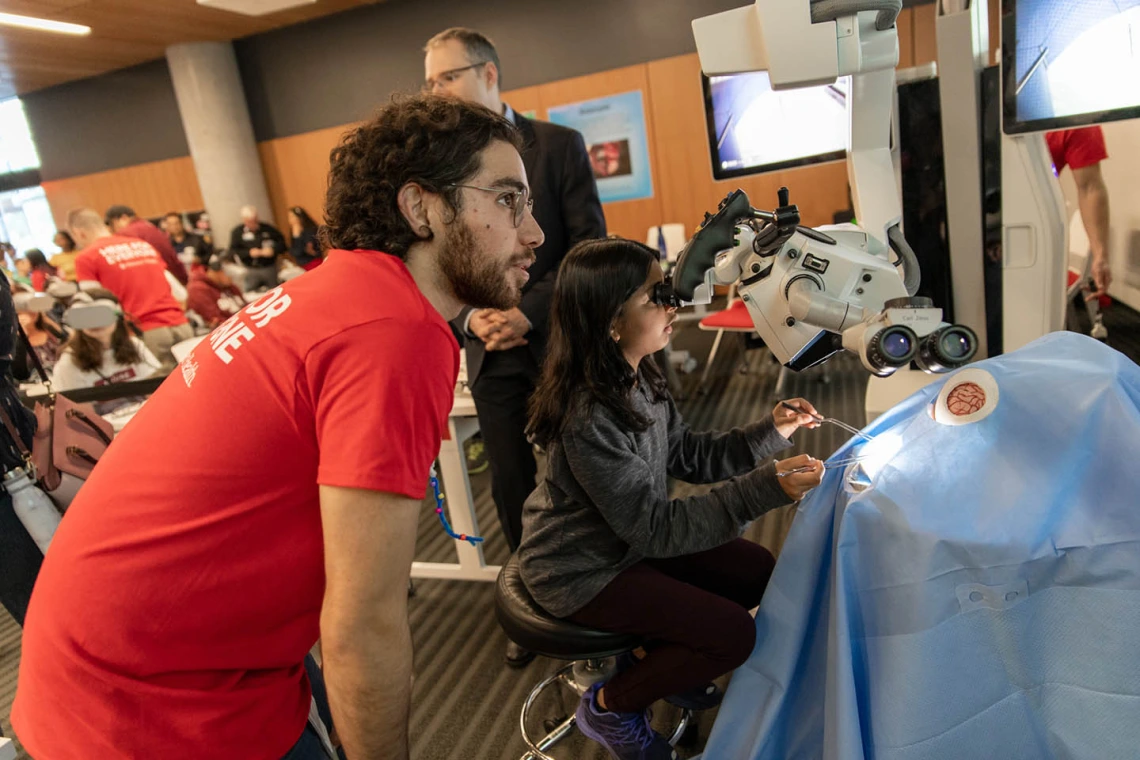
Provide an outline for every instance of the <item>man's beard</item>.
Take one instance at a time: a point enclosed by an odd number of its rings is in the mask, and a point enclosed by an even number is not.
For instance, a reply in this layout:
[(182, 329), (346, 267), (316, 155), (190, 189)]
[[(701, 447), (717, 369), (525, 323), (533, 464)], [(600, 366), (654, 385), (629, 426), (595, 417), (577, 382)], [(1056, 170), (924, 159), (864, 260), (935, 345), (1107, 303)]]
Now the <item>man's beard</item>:
[(472, 307), (505, 310), (518, 306), (521, 296), (521, 289), (515, 286), (510, 274), (512, 267), (530, 260), (530, 256), (513, 258), (505, 262), (499, 261), (480, 251), (472, 231), (463, 221), (458, 220), (448, 227), (439, 262), (441, 270), (459, 301)]

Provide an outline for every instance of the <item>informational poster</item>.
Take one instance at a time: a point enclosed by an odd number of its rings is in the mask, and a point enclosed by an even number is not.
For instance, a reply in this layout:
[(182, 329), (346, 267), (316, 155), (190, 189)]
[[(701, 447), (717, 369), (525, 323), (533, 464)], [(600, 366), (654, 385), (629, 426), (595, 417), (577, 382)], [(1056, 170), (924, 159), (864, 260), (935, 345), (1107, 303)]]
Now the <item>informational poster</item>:
[(575, 129), (583, 135), (599, 191), (600, 199), (603, 203), (653, 197), (653, 190), (642, 96), (639, 90), (603, 98), (555, 107), (548, 109), (548, 118), (550, 122)]

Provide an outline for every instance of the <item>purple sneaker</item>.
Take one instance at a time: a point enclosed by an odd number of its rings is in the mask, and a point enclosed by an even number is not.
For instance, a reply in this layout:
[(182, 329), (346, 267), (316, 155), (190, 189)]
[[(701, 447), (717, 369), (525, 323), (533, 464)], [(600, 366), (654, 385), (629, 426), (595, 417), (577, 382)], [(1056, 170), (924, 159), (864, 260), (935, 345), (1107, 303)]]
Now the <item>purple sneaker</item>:
[[(666, 697), (665, 701), (671, 705), (696, 712), (710, 709), (719, 705), (723, 698), (723, 692), (714, 682), (708, 682), (704, 684), (689, 688), (677, 694)], [(629, 651), (616, 656), (615, 674), (623, 671), (640, 661)]]
[(602, 745), (614, 760), (677, 760), (677, 755), (666, 739), (651, 728), (648, 711), (639, 713), (619, 713), (601, 710), (596, 701), (596, 693), (603, 684), (594, 684), (583, 695), (576, 712), (577, 727), (584, 736)]

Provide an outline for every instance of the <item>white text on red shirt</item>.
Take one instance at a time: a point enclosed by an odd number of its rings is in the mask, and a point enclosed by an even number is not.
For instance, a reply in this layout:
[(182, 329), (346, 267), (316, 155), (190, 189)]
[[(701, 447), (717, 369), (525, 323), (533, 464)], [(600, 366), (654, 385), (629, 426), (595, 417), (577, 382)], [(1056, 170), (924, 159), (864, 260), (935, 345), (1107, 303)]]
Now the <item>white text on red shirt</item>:
[(278, 287), (270, 291), (245, 309), (219, 326), (210, 336), (211, 348), (222, 362), (227, 365), (233, 361), (235, 351), (255, 337), (256, 333), (252, 328), (263, 329), (271, 321), (288, 309), (291, 304), (291, 298)]

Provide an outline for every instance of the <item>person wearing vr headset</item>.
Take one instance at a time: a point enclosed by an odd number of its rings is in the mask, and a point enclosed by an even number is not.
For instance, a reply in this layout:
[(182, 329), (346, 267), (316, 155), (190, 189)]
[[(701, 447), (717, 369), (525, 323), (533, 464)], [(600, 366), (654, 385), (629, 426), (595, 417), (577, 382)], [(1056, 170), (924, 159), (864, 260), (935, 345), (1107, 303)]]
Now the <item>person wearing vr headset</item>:
[[(823, 462), (804, 455), (773, 463), (770, 455), (791, 445), (789, 438), (799, 427), (817, 427), (814, 407), (802, 398), (790, 402), (811, 414), (798, 414), (779, 404), (765, 419), (727, 432), (692, 432), (683, 421), (651, 356), (669, 343), (678, 306), (658, 264), (658, 252), (633, 241), (611, 238), (580, 243), (566, 255), (554, 287), (550, 348), (530, 410), (528, 433), (549, 452), (545, 479), (525, 502), (519, 559), (522, 579), (535, 600), (549, 613), (592, 628), (639, 635), (651, 641), (644, 651), (621, 659), (617, 675), (585, 692), (577, 712), (577, 726), (619, 760), (654, 760), (675, 757), (667, 741), (650, 728), (646, 709), (660, 698), (693, 710), (716, 706), (722, 696), (711, 681), (741, 665), (753, 649), (756, 628), (748, 610), (758, 605), (776, 561), (767, 549), (739, 537), (742, 527), (768, 511), (798, 500), (822, 480)], [(729, 482), (704, 495), (669, 499), (667, 477), (695, 483)]]
[[(73, 331), (55, 365), (52, 375), (52, 387), (58, 391), (96, 387), (117, 383), (146, 379), (159, 371), (161, 365), (141, 339), (134, 335), (117, 303), (107, 298), (101, 298), (88, 303), (76, 303), (65, 312), (64, 321)], [(108, 409), (96, 408), (102, 414)]]

